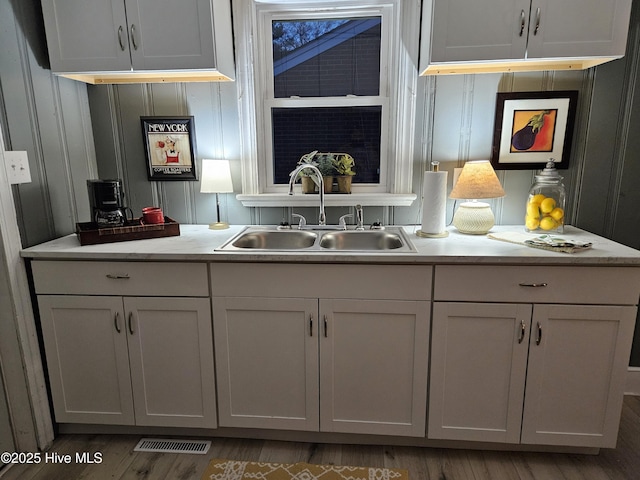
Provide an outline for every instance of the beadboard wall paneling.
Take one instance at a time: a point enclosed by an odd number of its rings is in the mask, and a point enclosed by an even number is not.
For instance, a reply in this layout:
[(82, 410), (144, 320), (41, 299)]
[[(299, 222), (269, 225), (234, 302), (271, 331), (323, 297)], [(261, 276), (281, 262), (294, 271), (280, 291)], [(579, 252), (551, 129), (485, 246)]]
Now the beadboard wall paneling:
[[(163, 84), (88, 86), (88, 92), (92, 115), (97, 120), (94, 124), (94, 135), (96, 139), (96, 154), (100, 178), (122, 178), (128, 205), (138, 217), (142, 207), (153, 205), (162, 207), (166, 215), (182, 223), (210, 223), (215, 221), (216, 212), (215, 195), (200, 193), (200, 181), (148, 181), (140, 120), (141, 116), (194, 116), (196, 147), (196, 166), (199, 180), (201, 172), (201, 162), (203, 158), (225, 158), (231, 161), (234, 190), (240, 193), (239, 139), (236, 85), (232, 83), (173, 83)], [(220, 194), (221, 216), (233, 223), (252, 223), (250, 211), (242, 206), (235, 198), (235, 194)]]
[(28, 151), (32, 183), (13, 186), (22, 241), (27, 247), (74, 231), (76, 222), (89, 212), (85, 181), (97, 172), (86, 90), (85, 86), (73, 81), (54, 77), (48, 69), (39, 0), (14, 1), (2, 0), (0, 7), (0, 83), (3, 115), (6, 119), (5, 142), (7, 149)]
[[(640, 249), (640, 190), (637, 185), (640, 177), (640, 114), (640, 8), (639, 2), (634, 2), (634, 12), (626, 58), (628, 75), (623, 76), (628, 79), (625, 85), (622, 103), (627, 108), (621, 108), (626, 114), (620, 120), (622, 132), (621, 136), (623, 140), (616, 151), (619, 165), (615, 182), (617, 195), (616, 201), (611, 203), (612, 209), (616, 212), (615, 221), (610, 227), (611, 237), (636, 249)], [(637, 365), (640, 366), (640, 351), (637, 351)], [(599, 198), (593, 198), (591, 202), (597, 202)], [(636, 329), (640, 330), (640, 325)]]
[[(422, 121), (421, 137), (417, 142), (416, 154), (421, 161), (414, 176), (415, 191), (422, 193), (422, 176), (431, 161), (439, 161), (441, 170), (449, 171), (449, 190), (452, 186), (454, 168), (463, 166), (466, 160), (490, 159), (493, 138), (496, 94), (501, 92), (557, 90), (577, 90), (582, 93), (584, 87), (583, 72), (528, 72), (526, 73), (440, 76), (434, 79), (422, 77), (419, 85), (418, 112), (423, 116)], [(498, 224), (522, 224), (527, 194), (536, 172), (528, 170), (520, 171), (498, 170), (498, 174), (507, 195), (503, 198), (490, 200)], [(572, 191), (573, 172), (580, 169), (581, 161), (572, 149), (570, 168), (563, 173), (567, 190)], [(403, 213), (402, 218), (413, 219), (410, 223), (419, 223), (421, 218), (421, 205), (417, 202), (411, 208), (413, 212)], [(447, 206), (447, 218), (449, 222), (455, 205), (450, 199)], [(578, 122), (585, 109), (578, 109)]]

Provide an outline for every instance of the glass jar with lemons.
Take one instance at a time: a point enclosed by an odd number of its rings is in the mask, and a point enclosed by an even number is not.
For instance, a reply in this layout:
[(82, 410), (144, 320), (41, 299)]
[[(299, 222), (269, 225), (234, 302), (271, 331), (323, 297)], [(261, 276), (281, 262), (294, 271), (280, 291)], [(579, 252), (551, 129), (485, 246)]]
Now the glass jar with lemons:
[(563, 177), (559, 175), (552, 158), (547, 163), (545, 168), (535, 177), (535, 181), (530, 189), (526, 205), (525, 228), (527, 232), (563, 233), (564, 229), (565, 203), (566, 194), (564, 186), (562, 182)]

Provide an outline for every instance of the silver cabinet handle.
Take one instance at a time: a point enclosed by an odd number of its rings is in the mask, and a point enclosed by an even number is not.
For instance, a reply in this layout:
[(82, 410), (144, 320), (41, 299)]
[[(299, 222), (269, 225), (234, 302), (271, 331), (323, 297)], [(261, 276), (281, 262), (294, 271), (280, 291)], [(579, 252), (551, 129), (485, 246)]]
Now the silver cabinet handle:
[(124, 29), (123, 29), (122, 25), (120, 25), (117, 32), (118, 39), (120, 47), (122, 51), (125, 51), (126, 46), (123, 40), (123, 33)]
[(521, 322), (521, 328), (520, 333), (518, 338), (518, 342), (520, 345), (523, 341), (526, 334), (526, 325), (523, 319)]
[(131, 39), (134, 50), (137, 50), (138, 48), (137, 42), (136, 41), (136, 37), (135, 35), (136, 31), (135, 24), (132, 24), (130, 28)]
[(542, 327), (540, 323), (541, 322), (537, 322), (537, 330), (536, 345), (540, 345), (542, 338)]
[(129, 274), (106, 274), (106, 277), (110, 279), (130, 279), (130, 278)]
[(523, 287), (542, 288), (547, 286), (549, 285), (545, 282), (539, 283), (529, 283), (521, 282), (523, 283), (519, 283), (519, 286)]
[(310, 315), (309, 318), (309, 333), (310, 337), (313, 337), (313, 315)]
[(534, 31), (534, 36), (537, 35), (537, 34), (539, 30), (541, 17), (541, 10), (539, 6), (536, 11), (536, 23)]
[(128, 319), (128, 328), (131, 335), (132, 335), (135, 333), (133, 329), (133, 312), (129, 312)]
[(328, 337), (328, 326), (327, 317), (325, 314), (323, 317), (324, 332), (324, 336), (325, 338)]
[(119, 325), (119, 312), (116, 312), (114, 318), (114, 323), (117, 333), (121, 333), (121, 329)]
[(525, 18), (525, 13), (524, 8), (522, 11), (521, 9), (520, 24), (520, 29), (519, 36), (522, 37), (524, 32), (525, 26), (526, 25), (525, 22), (526, 16)]

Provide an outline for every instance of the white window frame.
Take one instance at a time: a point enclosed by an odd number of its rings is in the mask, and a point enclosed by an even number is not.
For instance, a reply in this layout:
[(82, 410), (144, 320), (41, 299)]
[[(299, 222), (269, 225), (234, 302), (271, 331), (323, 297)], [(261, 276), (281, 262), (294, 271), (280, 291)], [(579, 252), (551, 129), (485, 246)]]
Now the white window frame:
[[(242, 192), (237, 198), (246, 206), (314, 205), (318, 200), (301, 195), (287, 196), (287, 186), (273, 184), (271, 129), (271, 107), (276, 106), (318, 106), (348, 106), (347, 102), (363, 105), (383, 105), (382, 127), (384, 134), (381, 145), (381, 161), (380, 184), (371, 185), (354, 184), (352, 195), (327, 195), (327, 205), (350, 205), (356, 202), (365, 205), (382, 205), (409, 206), (417, 196), (412, 193), (413, 156), (415, 113), (415, 94), (418, 74), (417, 66), (419, 35), (420, 2), (415, 0), (272, 0), (233, 0), (241, 136)], [(357, 97), (347, 100), (343, 97), (300, 99), (275, 99), (273, 91), (271, 20), (300, 18), (301, 11), (305, 18), (322, 18), (360, 16), (382, 16), (381, 72), (380, 97)], [(384, 35), (389, 35), (390, 42), (384, 42)]]

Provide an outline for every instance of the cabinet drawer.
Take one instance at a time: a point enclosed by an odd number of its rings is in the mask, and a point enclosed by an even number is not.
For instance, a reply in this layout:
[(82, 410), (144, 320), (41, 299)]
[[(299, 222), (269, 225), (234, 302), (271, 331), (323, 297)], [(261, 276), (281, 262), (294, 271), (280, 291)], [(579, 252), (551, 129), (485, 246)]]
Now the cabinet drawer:
[(281, 297), (305, 298), (368, 299), (391, 300), (427, 300), (431, 299), (432, 267), (424, 265), (356, 265), (334, 264), (309, 264), (221, 263), (211, 265), (212, 295), (219, 296)]
[(35, 289), (37, 294), (58, 294), (164, 296), (208, 296), (207, 264), (203, 263), (122, 262), (82, 261), (36, 261), (32, 261), (32, 266)]
[(637, 304), (640, 291), (640, 267), (597, 267), (501, 266), (462, 266), (446, 265), (436, 267), (434, 290), (434, 299), (438, 301), (458, 301), (560, 303), (632, 305)]

